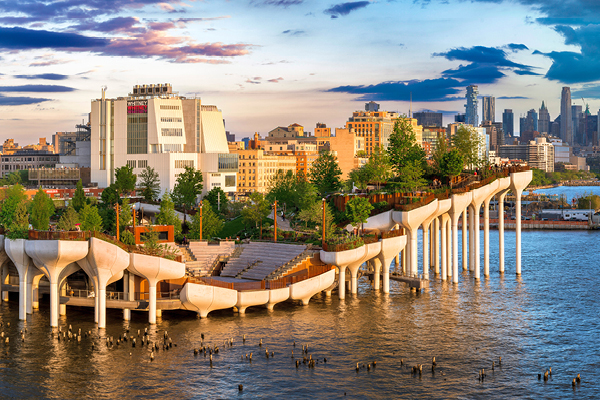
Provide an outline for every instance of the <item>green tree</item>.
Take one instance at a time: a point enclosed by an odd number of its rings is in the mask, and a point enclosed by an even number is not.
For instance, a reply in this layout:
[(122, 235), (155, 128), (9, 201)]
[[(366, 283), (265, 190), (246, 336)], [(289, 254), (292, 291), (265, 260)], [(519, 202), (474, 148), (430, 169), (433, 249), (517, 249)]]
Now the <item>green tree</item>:
[(22, 184), (23, 182), (22, 176), (19, 171), (15, 171), (11, 173), (5, 178), (7, 184), (12, 186), (13, 185)]
[(79, 213), (79, 220), (81, 224), (81, 230), (86, 231), (103, 231), (103, 222), (97, 207), (90, 205), (86, 204), (83, 208)]
[(75, 230), (77, 224), (79, 220), (78, 214), (75, 210), (71, 204), (61, 217), (57, 225), (57, 229), (65, 231), (70, 231)]
[(363, 197), (354, 197), (346, 203), (346, 214), (352, 225), (358, 228), (362, 224), (366, 223), (370, 213), (373, 209), (372, 205), (367, 198)]
[(126, 165), (119, 168), (115, 169), (115, 188), (119, 196), (121, 196), (125, 193), (132, 192), (135, 188), (137, 178), (135, 174), (133, 174), (133, 169), (130, 165)]
[(123, 199), (121, 205), (119, 209), (119, 226), (122, 234), (123, 230), (124, 232), (125, 227), (132, 226), (133, 218), (132, 207), (129, 199)]
[(34, 230), (47, 230), (49, 226), (50, 217), (54, 214), (55, 208), (53, 200), (40, 188), (31, 202), (30, 211), (31, 224)]
[(142, 195), (146, 201), (153, 201), (157, 199), (159, 195), (160, 191), (160, 182), (158, 173), (152, 167), (148, 166), (139, 174), (139, 186), (142, 190)]
[(432, 154), (433, 166), (436, 174), (444, 176), (442, 172), (442, 161), (444, 157), (448, 151), (448, 146), (447, 142), (446, 135), (442, 133), (438, 133), (436, 143), (436, 148)]
[(190, 209), (194, 207), (198, 196), (202, 191), (203, 185), (202, 186), (203, 179), (201, 171), (190, 167), (185, 167), (185, 171), (178, 175), (177, 178), (176, 183), (173, 190), (172, 197), (176, 205), (184, 207), (184, 209)]
[(463, 171), (464, 161), (463, 157), (457, 149), (452, 149), (444, 154), (441, 159), (439, 165), (439, 172), (442, 176), (447, 178), (449, 183), (453, 177), (457, 176)]
[(589, 208), (596, 210), (600, 208), (600, 196), (590, 193), (588, 194), (578, 198), (577, 201), (577, 208), (580, 209), (591, 209)]
[(393, 131), (389, 139), (389, 143), (387, 151), (391, 166), (397, 176), (401, 176), (406, 170), (408, 166), (412, 166), (419, 167), (414, 173), (419, 171), (423, 172), (426, 162), (425, 158), (426, 154), (422, 147), (417, 143), (411, 120), (404, 116), (396, 121)]
[(296, 198), (296, 178), (291, 170), (284, 172), (283, 170), (279, 170), (271, 179), (268, 183), (268, 191), (266, 198), (269, 203), (273, 203), (276, 199), (279, 205), (281, 206), (285, 205), (286, 208), (291, 209), (294, 207)]
[(3, 200), (0, 211), (0, 225), (5, 228), (8, 228), (13, 222), (15, 218), (16, 211), (18, 206), (26, 201), (25, 189), (19, 184), (14, 185), (10, 186), (4, 190)]
[(314, 185), (308, 180), (306, 176), (301, 169), (296, 175), (296, 179), (294, 201), (294, 206), (300, 210), (304, 209), (308, 207), (318, 200), (318, 196), (317, 191)]
[(375, 145), (368, 161), (363, 167), (365, 176), (368, 177), (369, 181), (375, 183), (377, 187), (377, 189), (391, 177), (391, 167), (388, 155), (383, 147)]
[[(223, 228), (224, 222), (213, 209), (211, 205), (207, 200), (202, 200), (202, 235), (203, 239), (208, 239), (216, 236)], [(200, 213), (198, 212), (191, 217), (190, 238), (195, 239), (199, 239)]]
[(76, 189), (74, 195), (72, 199), (72, 204), (74, 208), (77, 212), (80, 212), (87, 203), (87, 200), (83, 189), (82, 180), (80, 179), (76, 185)]
[[(298, 217), (301, 221), (305, 222), (305, 226), (308, 227), (309, 222), (314, 224), (318, 226), (320, 225), (320, 229), (322, 229), (323, 223), (323, 201), (314, 201), (309, 207), (304, 209), (299, 213)], [(334, 234), (336, 227), (334, 220), (334, 216), (329, 204), (325, 203), (325, 235), (326, 239), (330, 237)]]
[(481, 166), (485, 160), (483, 155), (480, 154), (485, 147), (484, 139), (478, 134), (476, 128), (465, 125), (460, 125), (452, 139), (453, 147), (458, 150), (468, 168), (475, 168)]
[(227, 209), (229, 205), (229, 201), (227, 195), (222, 188), (217, 186), (208, 192), (204, 198), (206, 200), (209, 202), (213, 209), (217, 214), (224, 215), (227, 213)]
[(329, 150), (323, 150), (318, 157), (312, 164), (309, 174), (310, 181), (314, 186), (320, 196), (324, 196), (326, 194), (338, 191), (342, 185), (341, 178), (342, 172), (338, 164), (335, 156)]
[(156, 223), (162, 225), (174, 225), (174, 235), (176, 236), (180, 235), (182, 231), (182, 227), (181, 222), (175, 211), (174, 204), (170, 195), (167, 190), (163, 195), (161, 200), (159, 213), (156, 216)]
[(245, 224), (253, 224), (258, 227), (262, 222), (270, 213), (270, 204), (264, 197), (262, 193), (258, 192), (253, 192), (250, 196), (246, 206), (242, 209), (241, 213), (243, 220)]
[(427, 182), (423, 178), (424, 171), (422, 165), (419, 161), (408, 161), (402, 168), (397, 170), (398, 174), (390, 184), (398, 189), (403, 190), (414, 190), (419, 187), (427, 185)]
[(28, 215), (26, 206), (24, 202), (20, 202), (15, 209), (14, 218), (8, 227), (8, 233), (6, 234), (7, 238), (12, 239), (28, 239), (28, 234), (29, 226)]
[(102, 220), (102, 226), (103, 230), (111, 235), (116, 235), (116, 211), (112, 208), (108, 207), (104, 204), (99, 204), (98, 211), (100, 216)]
[(101, 195), (101, 199), (103, 203), (109, 207), (113, 207), (119, 202), (120, 198), (117, 190), (114, 184), (112, 184), (103, 190), (103, 191)]
[(358, 188), (358, 189), (363, 190), (367, 189), (368, 184), (371, 179), (371, 174), (369, 170), (363, 167), (366, 166), (360, 166), (362, 167), (352, 169), (349, 174), (349, 179), (350, 183)]

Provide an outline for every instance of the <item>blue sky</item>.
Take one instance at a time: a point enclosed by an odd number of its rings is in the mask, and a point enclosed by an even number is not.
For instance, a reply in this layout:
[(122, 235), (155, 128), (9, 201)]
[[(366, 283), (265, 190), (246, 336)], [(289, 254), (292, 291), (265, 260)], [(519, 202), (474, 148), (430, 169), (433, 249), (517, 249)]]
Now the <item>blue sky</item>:
[(464, 112), (464, 88), (471, 83), (479, 85), (480, 95), (496, 95), (496, 119), (500, 121), (503, 108), (512, 108), (517, 117), (545, 100), (553, 120), (559, 113), (561, 86), (571, 86), (574, 104), (589, 103), (592, 113), (598, 113), (600, 97), (600, 2), (593, 0), (415, 0), (338, 2), (299, 0), (170, 1), (166, 0), (68, 0), (58, 1), (0, 0), (0, 55), (3, 67), (0, 71), (0, 116), (3, 126), (1, 140), (12, 137), (24, 145), (55, 132), (73, 130), (75, 124), (87, 118), (91, 99), (99, 98), (101, 85), (107, 85), (109, 98), (127, 95), (134, 84), (169, 83), (184, 96), (200, 96), (205, 104), (216, 104), (223, 112), (227, 128), (240, 138), (259, 131), (262, 135), (277, 126), (300, 122), (310, 132), (318, 121), (333, 127), (342, 127), (353, 110), (363, 109), (363, 103), (374, 99), (385, 109), (408, 113), (410, 92), (413, 98), (413, 111), (426, 109), (446, 111), (448, 123), (456, 112)]

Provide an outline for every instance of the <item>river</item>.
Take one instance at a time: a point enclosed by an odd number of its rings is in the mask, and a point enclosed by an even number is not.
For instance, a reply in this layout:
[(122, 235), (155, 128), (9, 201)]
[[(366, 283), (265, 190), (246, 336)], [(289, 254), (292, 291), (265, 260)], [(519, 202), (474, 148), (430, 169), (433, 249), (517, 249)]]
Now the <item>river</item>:
[[(120, 336), (127, 330), (135, 337), (147, 327), (147, 313), (134, 313), (131, 322), (123, 322), (121, 312), (109, 309), (106, 332), (94, 331), (93, 310), (69, 307), (60, 322), (63, 333), (71, 323), (73, 330), (92, 331), (93, 335), (79, 342), (52, 339), (47, 298), (42, 299), (40, 308), (24, 323), (18, 321), (16, 295), (0, 305), (0, 329), (11, 339), (8, 345), (0, 342), (0, 397), (29, 398), (329, 398), (356, 398), (475, 399), (522, 398), (548, 399), (567, 398), (596, 399), (600, 393), (599, 296), (598, 254), (600, 231), (523, 231), (523, 276), (514, 275), (514, 231), (506, 231), (506, 274), (497, 273), (498, 231), (492, 230), (491, 236), (491, 276), (477, 281), (461, 268), (458, 286), (432, 278), (428, 288), (420, 293), (412, 292), (402, 284), (392, 282), (389, 296), (373, 290), (365, 277), (360, 280), (358, 296), (339, 301), (336, 291), (331, 298), (316, 295), (307, 307), (291, 303), (278, 304), (272, 313), (263, 308), (249, 308), (243, 317), (229, 310), (214, 312), (203, 320), (188, 312), (165, 312), (150, 333), (150, 341), (160, 341), (166, 330), (176, 346), (156, 352), (155, 361), (150, 360), (150, 348), (128, 342), (108, 348), (104, 336)], [(208, 356), (193, 354), (193, 349), (201, 346), (201, 333), (205, 336), (204, 344), (220, 346), (211, 369)], [(310, 355), (319, 362), (312, 368), (295, 364), (305, 344)], [(552, 367), (552, 376), (548, 382), (540, 381), (537, 375)], [(412, 376), (410, 366), (423, 363), (422, 375)], [(573, 389), (570, 382), (580, 372), (582, 383)], [(482, 383), (478, 378), (478, 371), (485, 367), (487, 376)], [(434, 373), (430, 370), (433, 356), (438, 363)], [(226, 338), (234, 338), (233, 346), (223, 345)], [(361, 365), (377, 362), (369, 371)], [(24, 343), (19, 332), (26, 327)], [(275, 355), (265, 358), (265, 348)], [(251, 363), (244, 356), (253, 352)]]

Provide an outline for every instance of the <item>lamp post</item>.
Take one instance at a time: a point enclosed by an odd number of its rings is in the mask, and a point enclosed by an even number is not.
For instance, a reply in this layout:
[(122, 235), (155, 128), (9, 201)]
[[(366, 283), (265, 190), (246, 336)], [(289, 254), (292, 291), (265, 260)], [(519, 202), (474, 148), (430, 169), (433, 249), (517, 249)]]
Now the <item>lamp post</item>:
[(325, 213), (326, 215), (325, 209), (326, 205), (325, 202), (325, 198), (322, 198), (323, 217), (322, 220), (322, 246), (324, 249), (325, 243)]
[(274, 242), (277, 242), (277, 200), (275, 200), (274, 203)]
[(202, 241), (202, 229), (203, 229), (202, 225), (203, 221), (202, 222), (203, 216), (202, 208), (204, 203), (200, 202), (199, 210), (200, 214), (199, 223), (199, 240)]
[(115, 206), (116, 216), (116, 238), (118, 242), (119, 240), (120, 235), (119, 232), (119, 206), (118, 201)]

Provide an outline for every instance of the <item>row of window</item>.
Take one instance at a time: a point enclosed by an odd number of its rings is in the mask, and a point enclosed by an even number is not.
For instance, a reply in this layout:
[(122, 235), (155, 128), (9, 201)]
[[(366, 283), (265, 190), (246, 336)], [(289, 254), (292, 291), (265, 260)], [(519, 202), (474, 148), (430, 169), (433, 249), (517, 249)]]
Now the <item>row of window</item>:
[(182, 122), (182, 118), (180, 117), (161, 117), (161, 122), (180, 122), (178, 123)]
[(180, 106), (168, 105), (160, 105), (160, 109), (163, 110), (179, 110), (180, 108)]
[(194, 168), (194, 161), (192, 160), (175, 160), (175, 168), (179, 168), (182, 169), (186, 167), (190, 167)]
[(2, 162), (10, 162), (39, 161), (58, 161), (58, 156), (50, 156), (48, 157), (2, 157)]
[(146, 168), (148, 165), (148, 161), (146, 160), (127, 160), (127, 165), (131, 167), (132, 168)]
[(162, 136), (179, 136), (179, 137), (183, 136), (183, 129), (181, 128), (162, 128), (161, 131)]

